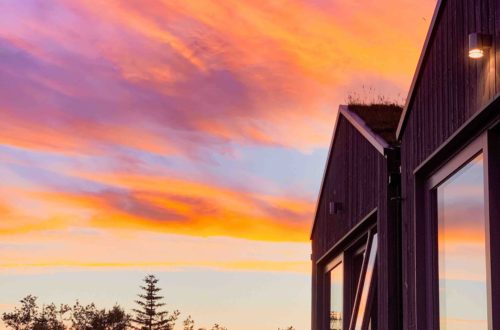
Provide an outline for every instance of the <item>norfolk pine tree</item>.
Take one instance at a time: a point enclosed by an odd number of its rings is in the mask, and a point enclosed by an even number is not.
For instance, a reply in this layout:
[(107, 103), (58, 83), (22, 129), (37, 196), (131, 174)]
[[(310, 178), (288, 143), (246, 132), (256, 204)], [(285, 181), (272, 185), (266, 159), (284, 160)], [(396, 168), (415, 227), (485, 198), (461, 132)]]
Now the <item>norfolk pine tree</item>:
[(132, 321), (138, 325), (133, 328), (141, 330), (172, 330), (179, 313), (177, 310), (170, 314), (167, 310), (160, 310), (166, 303), (161, 302), (164, 297), (158, 293), (162, 290), (157, 286), (158, 280), (154, 275), (147, 275), (143, 280), (145, 285), (139, 287), (144, 291), (138, 295), (140, 299), (135, 301), (139, 306), (138, 308), (132, 310), (137, 314)]

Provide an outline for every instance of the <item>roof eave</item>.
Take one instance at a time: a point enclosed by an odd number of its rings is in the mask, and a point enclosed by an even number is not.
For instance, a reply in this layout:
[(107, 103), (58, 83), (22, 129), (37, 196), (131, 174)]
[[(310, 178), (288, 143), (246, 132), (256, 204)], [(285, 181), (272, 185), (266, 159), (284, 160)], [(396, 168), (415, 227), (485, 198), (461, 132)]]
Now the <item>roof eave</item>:
[(346, 119), (369, 141), (374, 147), (377, 151), (383, 155), (385, 154), (385, 149), (389, 148), (389, 144), (382, 138), (377, 134), (366, 124), (362, 118), (361, 118), (355, 113), (349, 110), (348, 106), (342, 107), (339, 110)]

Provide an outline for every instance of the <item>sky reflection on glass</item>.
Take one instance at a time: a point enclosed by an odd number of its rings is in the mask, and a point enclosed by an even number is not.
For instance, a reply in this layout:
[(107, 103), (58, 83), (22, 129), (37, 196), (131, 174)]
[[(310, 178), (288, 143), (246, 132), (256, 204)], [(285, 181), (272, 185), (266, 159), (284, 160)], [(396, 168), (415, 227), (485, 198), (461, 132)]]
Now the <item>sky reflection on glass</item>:
[(479, 155), (463, 168), (455, 174), (437, 189), (438, 197), (438, 220), (439, 278), (440, 319), (440, 330), (488, 329), (487, 320), (487, 306), (485, 232), (483, 156)]
[(330, 275), (331, 286), (330, 303), (330, 330), (342, 330), (343, 314), (343, 264), (339, 263), (335, 268), (331, 270)]
[(369, 257), (366, 271), (362, 291), (359, 306), (358, 312), (355, 325), (355, 330), (361, 330), (363, 319), (366, 312), (366, 308), (368, 297), (369, 292), (375, 267), (375, 263), (376, 259), (378, 243), (378, 234), (374, 234), (371, 244)]

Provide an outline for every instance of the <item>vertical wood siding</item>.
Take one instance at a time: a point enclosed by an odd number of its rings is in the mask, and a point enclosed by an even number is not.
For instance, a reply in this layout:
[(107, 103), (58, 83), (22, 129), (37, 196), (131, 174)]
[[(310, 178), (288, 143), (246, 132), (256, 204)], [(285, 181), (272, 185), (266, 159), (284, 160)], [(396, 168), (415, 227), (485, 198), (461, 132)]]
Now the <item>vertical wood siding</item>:
[[(319, 258), (325, 253), (340, 239), (344, 236), (361, 220), (378, 205), (380, 196), (386, 192), (384, 185), (381, 181), (381, 176), (385, 176), (385, 158), (346, 120), (341, 115), (337, 129), (335, 143), (332, 150), (324, 185), (323, 195), (319, 203), (318, 214), (315, 230), (313, 234), (313, 257)], [(341, 202), (343, 211), (338, 214), (329, 215), (328, 205), (330, 201)]]
[(475, 32), (489, 33), (494, 36), (498, 35), (500, 19), (495, 14), (500, 8), (500, 0), (447, 0), (441, 16), (437, 23), (434, 36), (430, 43), (428, 56), (421, 69), (422, 76), (415, 88), (415, 96), (414, 101), (409, 109), (409, 116), (401, 141), (402, 186), (403, 196), (403, 238), (403, 309), (404, 329), (415, 329), (415, 247), (417, 243), (414, 238), (414, 193), (415, 185), (413, 171), (422, 162), (476, 112), (491, 99), (500, 89), (500, 83), (495, 63), (499, 58), (495, 51), (495, 46), (483, 60), (472, 60), (468, 58), (468, 34)]
[[(322, 270), (315, 268), (316, 261), (320, 258), (333, 246), (362, 220), (370, 212), (376, 207), (378, 208), (379, 253), (378, 258), (379, 271), (378, 282), (379, 288), (378, 292), (379, 324), (383, 329), (401, 329), (396, 319), (398, 316), (391, 309), (401, 304), (398, 298), (400, 291), (400, 272), (394, 266), (395, 260), (399, 259), (398, 254), (399, 249), (398, 242), (395, 238), (398, 234), (394, 201), (390, 201), (388, 181), (388, 162), (344, 117), (340, 116), (337, 128), (335, 141), (333, 145), (323, 188), (323, 195), (319, 203), (316, 225), (312, 238), (313, 256), (313, 278), (312, 329), (321, 329), (325, 328), (322, 316), (327, 315), (329, 306), (323, 297), (324, 284)], [(328, 205), (330, 201), (342, 202), (342, 210), (339, 214), (329, 215)], [(396, 161), (393, 167), (399, 168), (399, 157)]]

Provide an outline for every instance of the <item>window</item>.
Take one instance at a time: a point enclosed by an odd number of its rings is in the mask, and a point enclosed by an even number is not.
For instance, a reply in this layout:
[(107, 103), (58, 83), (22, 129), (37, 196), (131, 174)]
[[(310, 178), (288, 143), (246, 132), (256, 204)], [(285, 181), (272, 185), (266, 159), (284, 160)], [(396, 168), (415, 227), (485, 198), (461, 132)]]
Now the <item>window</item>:
[(438, 153), (421, 166), (416, 172), (417, 183), (415, 233), (417, 239), (416, 262), (417, 329), (434, 330), (491, 329), (498, 319), (498, 298), (500, 293), (497, 279), (500, 269), (497, 238), (500, 232), (498, 200), (500, 185), (500, 151), (498, 147), (500, 140), (497, 131), (486, 131), (465, 146), (457, 145), (461, 149), (445, 148), (446, 154)]
[(439, 307), (439, 322), (441, 330), (467, 329), (488, 330), (487, 278), (486, 265), (486, 232), (483, 153), (481, 153), (436, 188), (438, 228), (437, 232)]
[(343, 284), (344, 268), (342, 262), (338, 261), (330, 272), (330, 330), (343, 330)]
[(375, 286), (372, 281), (375, 270), (375, 265), (378, 243), (378, 237), (376, 233), (371, 238), (369, 247), (369, 250), (365, 252), (365, 256), (366, 262), (365, 261), (363, 272), (359, 279), (358, 293), (356, 299), (360, 302), (356, 302), (353, 311), (352, 322), (354, 322), (350, 329), (360, 330), (367, 327), (363, 327), (364, 324), (369, 323), (371, 308), (371, 303), (373, 302), (373, 298), (369, 300), (370, 292), (373, 296), (373, 291)]
[[(373, 227), (369, 232), (362, 236), (358, 243), (352, 245), (334, 259), (327, 265), (326, 270), (330, 285), (329, 292), (329, 299), (330, 305), (328, 318), (329, 330), (360, 330), (369, 329), (372, 323), (373, 311), (376, 311), (375, 305), (376, 297), (376, 261), (378, 241), (378, 237)], [(349, 302), (348, 307), (349, 308), (345, 309), (345, 302)]]
[(354, 308), (355, 304), (356, 293), (358, 289), (360, 276), (362, 272), (363, 262), (366, 250), (367, 237), (363, 237), (360, 242), (361, 244), (351, 249), (346, 253), (346, 257), (350, 263), (350, 268), (347, 269), (350, 275), (346, 282), (346, 286), (349, 286), (349, 292), (347, 297), (349, 305), (349, 315)]

